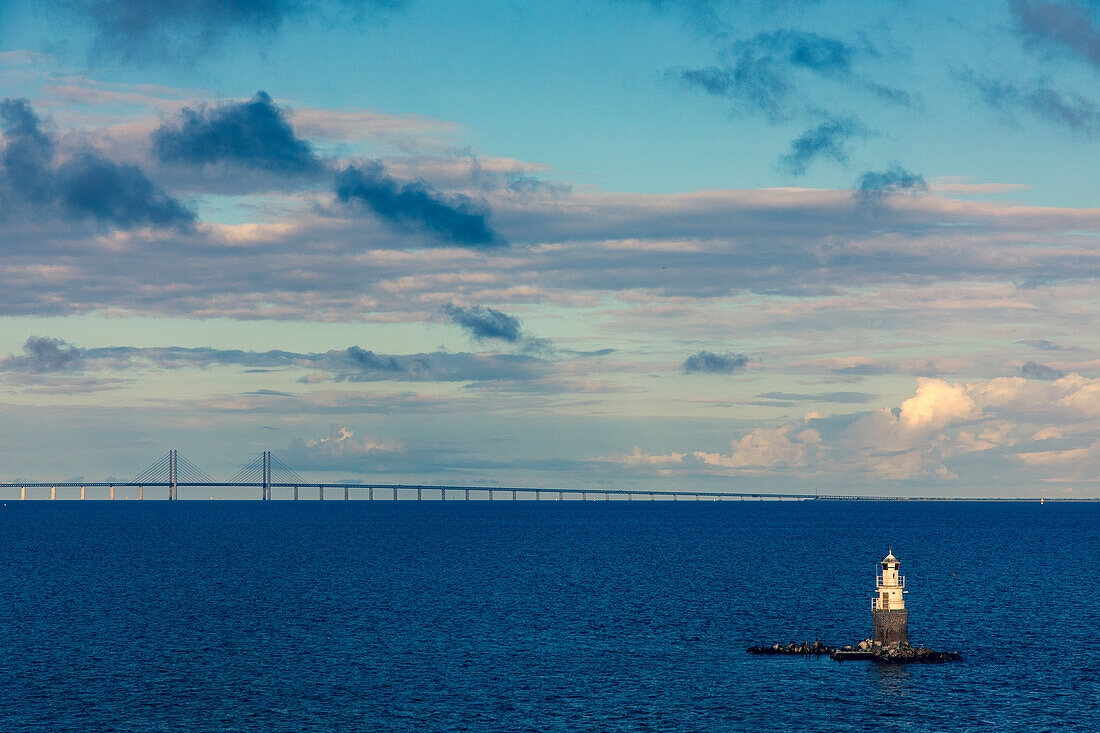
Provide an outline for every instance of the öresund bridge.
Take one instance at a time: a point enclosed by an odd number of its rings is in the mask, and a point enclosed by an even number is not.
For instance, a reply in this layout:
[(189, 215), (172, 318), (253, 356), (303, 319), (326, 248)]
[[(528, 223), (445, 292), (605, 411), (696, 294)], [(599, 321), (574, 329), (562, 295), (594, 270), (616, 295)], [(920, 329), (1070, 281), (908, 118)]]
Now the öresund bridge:
[[(217, 481), (173, 448), (129, 481), (76, 481), (0, 482), (0, 490), (18, 490), (20, 499), (77, 499), (74, 489), (79, 489), (79, 500), (88, 498), (88, 489), (96, 489), (96, 498), (114, 500), (118, 489), (135, 489), (136, 499), (143, 500), (147, 490), (153, 490), (149, 498), (176, 500), (209, 496), (208, 489), (254, 489), (258, 500), (288, 499), (297, 500), (316, 491), (316, 499), (336, 498), (376, 500), (418, 499), (461, 500), (527, 499), (632, 500), (746, 500), (977, 501), (1029, 501), (1029, 498), (923, 497), (852, 495), (788, 492), (701, 491), (693, 489), (571, 488), (396, 484), (340, 482), (336, 483), (313, 482), (305, 480), (270, 451), (264, 451), (225, 481)], [(1047, 496), (1046, 501), (1098, 501), (1094, 499), (1053, 499)]]

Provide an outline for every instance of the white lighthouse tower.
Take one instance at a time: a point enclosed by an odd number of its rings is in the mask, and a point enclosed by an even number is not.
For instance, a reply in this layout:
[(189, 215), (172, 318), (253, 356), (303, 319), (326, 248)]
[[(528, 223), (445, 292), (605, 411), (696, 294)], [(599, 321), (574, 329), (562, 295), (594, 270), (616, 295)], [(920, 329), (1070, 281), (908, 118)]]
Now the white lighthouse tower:
[(900, 562), (892, 553), (892, 548), (888, 555), (880, 562), (881, 574), (876, 573), (876, 595), (872, 602), (873, 630), (873, 641), (886, 645), (908, 643), (908, 611), (905, 607), (904, 599), (905, 589), (905, 578), (899, 575)]

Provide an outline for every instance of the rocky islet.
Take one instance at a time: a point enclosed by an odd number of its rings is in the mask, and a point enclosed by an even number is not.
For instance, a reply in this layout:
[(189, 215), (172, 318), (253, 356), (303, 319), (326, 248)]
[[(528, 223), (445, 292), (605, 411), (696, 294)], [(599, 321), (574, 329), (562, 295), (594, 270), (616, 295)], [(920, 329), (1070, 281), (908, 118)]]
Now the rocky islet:
[(828, 655), (838, 661), (853, 659), (868, 659), (883, 664), (940, 663), (962, 660), (961, 654), (954, 652), (937, 651), (919, 646), (915, 647), (907, 643), (885, 645), (870, 639), (865, 639), (857, 644), (843, 646), (838, 648), (827, 645), (820, 641), (796, 643), (753, 646), (746, 650), (750, 653), (760, 655)]

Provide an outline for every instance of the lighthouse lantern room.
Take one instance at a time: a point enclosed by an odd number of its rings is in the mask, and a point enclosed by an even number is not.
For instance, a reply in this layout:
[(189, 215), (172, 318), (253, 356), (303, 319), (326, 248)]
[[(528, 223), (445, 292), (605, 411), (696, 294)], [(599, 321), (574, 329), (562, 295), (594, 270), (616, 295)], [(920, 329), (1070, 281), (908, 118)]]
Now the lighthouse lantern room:
[(872, 602), (873, 630), (873, 641), (885, 645), (890, 645), (908, 642), (908, 611), (904, 604), (905, 578), (899, 575), (900, 562), (892, 553), (892, 548), (888, 555), (880, 562), (881, 574), (876, 573), (876, 595)]

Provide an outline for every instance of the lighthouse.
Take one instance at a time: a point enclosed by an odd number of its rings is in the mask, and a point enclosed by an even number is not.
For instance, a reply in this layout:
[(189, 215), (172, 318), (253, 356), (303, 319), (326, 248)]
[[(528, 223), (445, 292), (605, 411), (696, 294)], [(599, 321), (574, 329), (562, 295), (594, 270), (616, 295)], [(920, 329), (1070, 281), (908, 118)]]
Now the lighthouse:
[(892, 548), (888, 555), (880, 563), (881, 575), (876, 571), (876, 595), (872, 602), (873, 630), (873, 641), (885, 645), (890, 645), (908, 642), (908, 611), (905, 607), (904, 599), (905, 589), (905, 578), (899, 575), (900, 562), (892, 553)]

